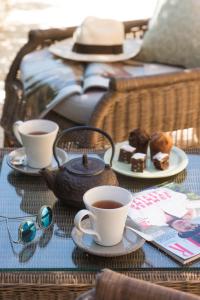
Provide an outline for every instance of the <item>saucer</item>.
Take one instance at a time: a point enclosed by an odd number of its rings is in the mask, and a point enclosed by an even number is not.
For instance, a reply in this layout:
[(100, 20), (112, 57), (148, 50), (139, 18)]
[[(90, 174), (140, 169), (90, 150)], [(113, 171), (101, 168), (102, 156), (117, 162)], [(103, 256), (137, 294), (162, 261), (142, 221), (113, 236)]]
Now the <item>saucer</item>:
[[(9, 153), (6, 158), (7, 164), (14, 170), (27, 175), (38, 176), (40, 176), (39, 171), (41, 170), (38, 168), (32, 168), (27, 165), (26, 164), (26, 157), (24, 148), (19, 148)], [(62, 165), (67, 162), (68, 158), (67, 154), (66, 153), (63, 149), (59, 148), (56, 149), (58, 158), (61, 165)], [(53, 157), (51, 165), (47, 167), (48, 169), (53, 170), (58, 168), (57, 163)], [(12, 162), (15, 157), (17, 157), (17, 160), (14, 161), (20, 160), (21, 157), (23, 161), (23, 164), (17, 165), (18, 164), (13, 164)]]
[[(145, 240), (139, 236), (137, 235), (132, 231), (128, 229), (125, 229), (123, 236), (122, 241), (116, 245), (112, 246), (101, 246), (95, 243), (92, 236), (81, 232), (75, 227), (74, 227), (71, 234), (73, 240), (76, 245), (82, 250), (94, 255), (106, 257), (112, 257), (125, 255), (137, 250), (138, 249), (144, 244)], [(86, 219), (81, 222), (83, 227), (88, 228), (90, 228), (90, 223), (89, 219)]]

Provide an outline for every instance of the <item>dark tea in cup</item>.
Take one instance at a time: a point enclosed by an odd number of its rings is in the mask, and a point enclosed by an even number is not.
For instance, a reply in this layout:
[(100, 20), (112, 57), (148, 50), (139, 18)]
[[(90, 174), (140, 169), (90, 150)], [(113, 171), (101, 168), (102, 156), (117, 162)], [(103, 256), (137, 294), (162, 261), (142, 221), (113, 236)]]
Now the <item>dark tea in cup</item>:
[(114, 209), (119, 208), (123, 206), (123, 204), (119, 202), (111, 200), (99, 200), (95, 202), (91, 205), (97, 208), (106, 209)]
[(27, 133), (30, 135), (43, 135), (48, 133), (49, 132), (41, 131), (34, 131), (32, 132)]

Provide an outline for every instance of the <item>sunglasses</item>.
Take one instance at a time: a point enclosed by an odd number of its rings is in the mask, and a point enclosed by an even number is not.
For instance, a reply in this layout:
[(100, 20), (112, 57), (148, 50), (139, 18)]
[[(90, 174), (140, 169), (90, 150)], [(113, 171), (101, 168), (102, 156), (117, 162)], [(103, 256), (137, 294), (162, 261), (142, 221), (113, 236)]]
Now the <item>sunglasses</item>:
[[(37, 215), (30, 216), (16, 217), (8, 217), (0, 215), (0, 217), (6, 220), (7, 229), (9, 234), (9, 235), (14, 243), (18, 243), (26, 244), (31, 242), (35, 239), (37, 230), (40, 229), (45, 230), (49, 228), (52, 224), (53, 222), (53, 213), (51, 207), (45, 205), (41, 207)], [(9, 220), (22, 220), (25, 219), (19, 226), (18, 229), (18, 239), (17, 241), (13, 239), (9, 228)], [(36, 217), (36, 220), (33, 220), (33, 217)]]

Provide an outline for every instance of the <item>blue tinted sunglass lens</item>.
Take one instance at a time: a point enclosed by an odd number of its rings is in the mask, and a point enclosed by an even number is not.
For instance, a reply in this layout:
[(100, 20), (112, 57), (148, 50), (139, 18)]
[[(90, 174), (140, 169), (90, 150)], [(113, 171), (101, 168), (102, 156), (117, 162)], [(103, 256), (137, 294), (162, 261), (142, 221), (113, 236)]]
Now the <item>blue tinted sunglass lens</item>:
[(20, 239), (23, 243), (27, 243), (33, 241), (36, 235), (36, 227), (33, 221), (29, 221), (29, 220), (24, 222), (20, 225), (19, 230), (19, 241)]
[(51, 208), (47, 206), (43, 206), (40, 210), (39, 214), (38, 219), (39, 226), (45, 229), (49, 227), (52, 223), (52, 210)]

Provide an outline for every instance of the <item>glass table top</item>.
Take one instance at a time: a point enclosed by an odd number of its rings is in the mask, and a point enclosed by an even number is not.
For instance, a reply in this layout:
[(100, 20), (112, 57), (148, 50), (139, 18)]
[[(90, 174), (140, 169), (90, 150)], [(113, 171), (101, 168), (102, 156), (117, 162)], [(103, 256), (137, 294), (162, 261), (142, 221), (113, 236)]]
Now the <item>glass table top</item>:
[[(0, 221), (0, 271), (23, 270), (35, 270), (40, 271), (44, 270), (83, 271), (97, 271), (103, 268), (109, 268), (114, 270), (123, 271), (146, 269), (182, 269), (187, 268), (192, 270), (200, 268), (200, 260), (184, 267), (161, 251), (149, 243), (145, 243), (142, 248), (130, 254), (124, 256), (109, 258), (99, 257), (86, 253), (76, 247), (71, 237), (74, 216), (77, 210), (63, 205), (47, 187), (45, 181), (40, 177), (23, 175), (12, 171), (6, 162), (5, 155), (2, 162), (0, 177), (0, 214), (5, 215), (9, 217), (22, 216), (37, 214), (42, 205), (49, 205), (53, 207), (54, 223), (53, 227), (45, 232), (38, 230), (35, 241), (27, 245), (17, 244), (11, 242), (7, 229), (5, 220)], [(175, 176), (168, 178), (153, 180), (131, 178), (120, 175), (118, 176), (121, 187), (122, 186), (136, 192), (146, 187), (158, 185), (164, 182), (175, 182), (183, 184), (186, 188), (191, 190), (196, 193), (200, 193), (199, 168), (200, 170), (200, 153), (196, 149), (188, 151), (189, 163), (187, 169)], [(13, 238), (17, 240), (19, 220), (9, 220), (8, 225)]]

